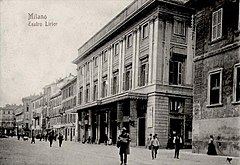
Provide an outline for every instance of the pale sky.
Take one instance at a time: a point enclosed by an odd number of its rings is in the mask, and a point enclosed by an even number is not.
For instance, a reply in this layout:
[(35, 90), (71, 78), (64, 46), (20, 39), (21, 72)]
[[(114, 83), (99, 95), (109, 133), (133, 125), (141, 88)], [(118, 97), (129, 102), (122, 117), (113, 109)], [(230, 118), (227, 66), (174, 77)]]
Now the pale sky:
[[(0, 27), (1, 33), (0, 40), (0, 106), (7, 104), (22, 104), (21, 99), (32, 94), (39, 94), (44, 86), (53, 82), (60, 77), (64, 77), (72, 73), (76, 76), (76, 65), (71, 63), (77, 56), (77, 49), (126, 7), (134, 0), (33, 0), (0, 0)], [(43, 27), (37, 26), (29, 26), (28, 13), (32, 13), (40, 15), (46, 15), (48, 19), (35, 19), (29, 21), (43, 23)], [(57, 26), (48, 27), (44, 26), (44, 21), (57, 22)]]

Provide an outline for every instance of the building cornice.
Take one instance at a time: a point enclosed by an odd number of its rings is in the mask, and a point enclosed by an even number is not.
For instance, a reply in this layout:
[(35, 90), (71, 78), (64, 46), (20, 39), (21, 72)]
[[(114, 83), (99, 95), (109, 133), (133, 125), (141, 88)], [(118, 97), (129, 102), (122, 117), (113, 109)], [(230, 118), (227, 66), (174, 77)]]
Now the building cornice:
[(222, 47), (213, 51), (211, 51), (207, 53), (205, 53), (199, 56), (196, 56), (193, 61), (194, 62), (196, 62), (209, 58), (218, 54), (225, 53), (223, 52), (229, 51), (233, 49), (239, 48), (240, 46), (240, 41), (236, 42), (232, 44), (230, 44), (224, 47)]
[(78, 49), (78, 57), (72, 62), (75, 64), (79, 63), (78, 62), (92, 51), (100, 44), (110, 36), (113, 34), (131, 20), (138, 15), (147, 8), (155, 3), (159, 3), (159, 2), (167, 4), (174, 5), (179, 7), (186, 8), (183, 2), (179, 3), (175, 1), (159, 0), (136, 0), (128, 6), (99, 31), (84, 44)]

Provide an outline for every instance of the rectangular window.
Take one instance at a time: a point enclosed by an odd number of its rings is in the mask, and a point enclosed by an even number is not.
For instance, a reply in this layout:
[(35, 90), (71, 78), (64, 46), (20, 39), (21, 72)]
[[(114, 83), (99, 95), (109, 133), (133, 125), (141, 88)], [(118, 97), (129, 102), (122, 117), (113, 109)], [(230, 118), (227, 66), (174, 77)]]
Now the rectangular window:
[(128, 48), (132, 47), (133, 41), (133, 37), (131, 33), (129, 36), (128, 34), (127, 41), (127, 48)]
[(212, 13), (212, 41), (213, 41), (222, 37), (222, 20), (223, 10), (222, 8)]
[(129, 69), (127, 69), (125, 75), (125, 89), (126, 91), (131, 89), (132, 79), (131, 68)]
[(119, 43), (116, 43), (114, 47), (114, 55), (118, 55), (119, 53)]
[(106, 49), (103, 53), (103, 62), (107, 62), (108, 58), (107, 60), (107, 55), (108, 51)]
[(89, 102), (90, 100), (90, 87), (89, 83), (86, 87), (86, 102)]
[(222, 69), (220, 69), (213, 71), (209, 72), (208, 81), (208, 101), (209, 105), (221, 104), (222, 92)]
[(146, 24), (142, 26), (142, 38), (144, 39), (148, 37), (149, 35), (149, 28), (148, 24)]
[(102, 88), (102, 96), (103, 98), (107, 96), (107, 82), (106, 78), (103, 79)]
[(78, 97), (79, 101), (80, 106), (81, 105), (83, 100), (83, 88), (82, 86), (79, 90), (79, 99)]
[(94, 67), (97, 67), (98, 65), (98, 57), (95, 57), (94, 60)]
[(179, 113), (183, 113), (184, 107), (184, 99), (178, 98), (172, 98), (168, 99), (170, 100), (170, 112)]
[(98, 96), (98, 81), (96, 81), (94, 82), (93, 95), (93, 99), (94, 101), (97, 100)]
[(114, 94), (118, 93), (118, 77), (116, 74), (113, 78), (112, 83), (113, 81), (112, 86), (112, 94)]
[(182, 75), (183, 65), (181, 61), (174, 60), (170, 60), (169, 77), (169, 84), (180, 85), (182, 84)]
[(176, 20), (174, 22), (174, 34), (181, 35), (185, 35), (185, 25), (184, 21)]
[(233, 100), (235, 102), (240, 102), (240, 63), (238, 64), (236, 64), (234, 68), (234, 82), (233, 97), (234, 95)]
[(148, 84), (148, 58), (145, 58), (140, 61), (139, 76), (139, 86), (144, 86)]

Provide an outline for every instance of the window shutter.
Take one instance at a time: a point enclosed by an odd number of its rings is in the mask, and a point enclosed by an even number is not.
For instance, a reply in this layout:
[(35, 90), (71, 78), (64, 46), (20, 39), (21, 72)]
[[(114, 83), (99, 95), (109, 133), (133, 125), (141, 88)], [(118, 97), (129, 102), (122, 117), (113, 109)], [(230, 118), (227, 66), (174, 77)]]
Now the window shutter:
[(145, 85), (148, 85), (148, 77), (149, 73), (148, 75), (149, 71), (149, 63), (146, 63), (145, 75), (146, 75), (145, 81)]
[(123, 85), (122, 83), (123, 87), (123, 91), (125, 91), (126, 81), (126, 74), (127, 73), (123, 72)]

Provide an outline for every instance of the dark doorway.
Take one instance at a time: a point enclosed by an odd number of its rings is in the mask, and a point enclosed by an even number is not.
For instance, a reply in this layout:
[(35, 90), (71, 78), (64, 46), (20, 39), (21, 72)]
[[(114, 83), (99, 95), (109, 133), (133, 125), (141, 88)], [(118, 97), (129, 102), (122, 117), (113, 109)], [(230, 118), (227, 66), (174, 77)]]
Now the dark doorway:
[(107, 122), (106, 121), (106, 112), (101, 112), (100, 115), (100, 136), (99, 143), (103, 143), (104, 142), (105, 134), (106, 134), (105, 131)]
[(138, 134), (139, 146), (145, 146), (145, 117), (139, 117), (138, 120), (138, 131), (139, 129)]
[(110, 118), (111, 122), (110, 127), (110, 135), (111, 137), (109, 138), (112, 138), (112, 143), (115, 144), (116, 144), (117, 138), (117, 113), (116, 111), (118, 110), (114, 109), (111, 111)]
[(174, 133), (179, 134), (181, 137), (183, 134), (183, 119), (170, 119), (170, 134), (173, 136)]

